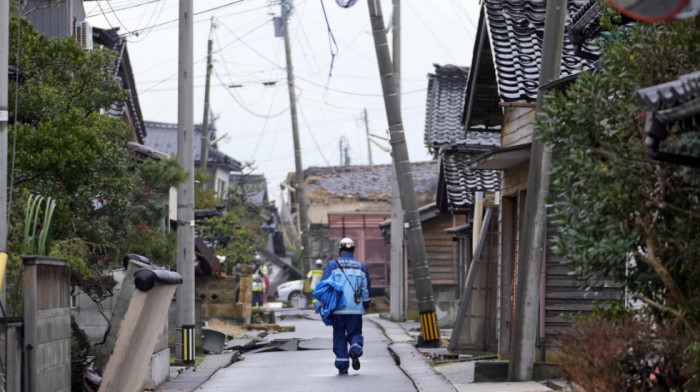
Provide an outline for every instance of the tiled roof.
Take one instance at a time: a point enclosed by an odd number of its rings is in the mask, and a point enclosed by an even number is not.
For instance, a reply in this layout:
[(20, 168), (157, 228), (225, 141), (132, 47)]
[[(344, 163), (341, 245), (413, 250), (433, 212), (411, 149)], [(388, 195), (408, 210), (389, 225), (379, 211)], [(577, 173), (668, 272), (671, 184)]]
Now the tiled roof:
[(117, 53), (116, 59), (112, 71), (117, 82), (129, 93), (124, 101), (116, 102), (106, 111), (107, 115), (118, 118), (125, 117), (124, 114), (128, 108), (129, 115), (126, 117), (131, 118), (131, 125), (134, 129), (137, 141), (143, 144), (146, 133), (132, 71), (127, 48), (127, 40), (123, 37), (119, 35), (117, 29), (102, 29), (94, 27), (93, 30), (93, 38), (95, 42)]
[[(177, 124), (145, 121), (147, 135), (143, 143), (148, 146), (171, 155), (177, 155), (178, 151), (178, 129)], [(210, 144), (208, 151), (207, 164), (215, 164), (224, 166), (228, 166), (230, 171), (239, 171), (241, 168), (241, 163), (225, 154)], [(202, 125), (194, 125), (194, 158), (195, 162), (199, 161), (201, 153), (201, 139)], [(213, 123), (209, 125), (210, 136), (210, 140), (214, 140), (216, 130)]]
[[(496, 70), (498, 88), (501, 99), (506, 102), (521, 101), (535, 101), (537, 96), (546, 6), (546, 0), (484, 0), (488, 21), (488, 26)], [(565, 36), (562, 56), (561, 73), (562, 77), (577, 73), (593, 67), (593, 61), (579, 58), (576, 54), (568, 36)], [(567, 25), (571, 23), (570, 16), (588, 1), (568, 1)]]
[(677, 151), (682, 151), (676, 138), (669, 138), (670, 142), (663, 145), (665, 151), (661, 150), (662, 142), (668, 138), (669, 133), (697, 132), (697, 125), (700, 120), (700, 70), (688, 74), (682, 75), (679, 79), (641, 89), (636, 92), (635, 97), (646, 111), (645, 131), (646, 135), (645, 144), (648, 156), (654, 159), (664, 161), (697, 167), (700, 167), (700, 158), (697, 154), (687, 155), (678, 154)]
[(602, 31), (600, 24), (600, 19), (601, 13), (595, 0), (589, 0), (588, 3), (584, 4), (576, 11), (571, 14), (571, 23), (567, 28), (574, 51), (580, 57), (595, 60), (599, 57), (598, 47), (593, 51), (587, 48), (586, 42), (598, 36)]
[(468, 72), (468, 68), (451, 65), (442, 66), (435, 64), (435, 74), (429, 74), (428, 90), (427, 94), (424, 142), (429, 149), (436, 151), (443, 146), (450, 145), (464, 138), (464, 128), (461, 122), (462, 112), (465, 96)]
[(669, 109), (680, 105), (692, 100), (700, 97), (700, 70), (689, 74), (682, 75), (679, 79), (649, 87), (643, 88), (637, 91), (635, 96), (637, 99), (647, 111)]
[[(327, 194), (339, 197), (351, 197), (360, 200), (389, 200), (391, 192), (392, 165), (387, 165), (332, 167), (310, 167), (304, 171), (307, 187), (310, 197), (314, 194)], [(415, 190), (417, 194), (434, 194), (437, 187), (438, 177), (438, 166), (437, 161), (412, 163), (411, 166)]]
[(478, 191), (487, 191), (492, 192), (497, 191), (500, 187), (500, 171), (496, 170), (477, 170), (469, 169), (468, 164), (473, 157), (463, 150), (456, 148), (457, 149), (444, 150), (441, 155), (441, 172), (442, 176), (441, 181), (444, 185), (447, 207), (456, 208), (462, 208), (470, 206), (473, 202), (473, 192)]

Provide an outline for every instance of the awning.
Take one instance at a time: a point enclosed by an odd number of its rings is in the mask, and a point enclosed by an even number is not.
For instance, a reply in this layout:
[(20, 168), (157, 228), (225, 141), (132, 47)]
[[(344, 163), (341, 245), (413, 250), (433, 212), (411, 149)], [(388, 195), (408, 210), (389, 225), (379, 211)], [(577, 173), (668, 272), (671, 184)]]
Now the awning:
[(476, 169), (483, 170), (487, 169), (494, 170), (504, 170), (525, 162), (529, 161), (530, 155), (531, 143), (497, 149), (481, 155), (472, 160), (468, 165), (470, 169)]

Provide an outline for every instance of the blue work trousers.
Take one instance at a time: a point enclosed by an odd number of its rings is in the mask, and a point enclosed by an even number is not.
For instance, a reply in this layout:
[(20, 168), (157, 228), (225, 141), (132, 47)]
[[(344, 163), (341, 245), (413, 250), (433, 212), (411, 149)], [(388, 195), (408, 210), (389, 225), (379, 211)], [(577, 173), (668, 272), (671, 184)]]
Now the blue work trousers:
[(350, 353), (359, 357), (363, 355), (362, 315), (331, 315), (330, 318), (332, 322), (333, 332), (333, 351), (336, 356), (335, 363), (335, 367), (340, 371), (347, 371), (350, 363), (349, 357)]

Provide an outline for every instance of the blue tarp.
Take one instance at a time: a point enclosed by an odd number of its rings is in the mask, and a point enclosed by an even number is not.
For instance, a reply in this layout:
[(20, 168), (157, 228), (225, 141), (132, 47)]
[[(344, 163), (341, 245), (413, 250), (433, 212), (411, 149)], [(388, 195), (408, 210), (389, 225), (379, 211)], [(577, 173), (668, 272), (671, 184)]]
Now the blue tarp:
[(320, 313), (322, 320), (326, 326), (331, 325), (331, 321), (328, 318), (333, 310), (345, 306), (346, 302), (343, 293), (343, 285), (337, 282), (327, 279), (317, 284), (313, 292), (313, 296), (318, 300), (316, 307), (316, 313)]

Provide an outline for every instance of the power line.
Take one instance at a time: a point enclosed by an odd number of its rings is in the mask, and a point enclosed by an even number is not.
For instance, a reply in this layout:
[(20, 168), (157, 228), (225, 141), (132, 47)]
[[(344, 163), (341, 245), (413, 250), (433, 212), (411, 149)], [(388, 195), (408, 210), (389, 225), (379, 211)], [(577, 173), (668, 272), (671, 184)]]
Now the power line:
[(411, 6), (410, 2), (406, 2), (406, 3), (416, 16), (421, 22), (423, 24), (430, 34), (435, 40), (438, 46), (443, 49), (443, 50), (449, 57), (453, 59), (453, 63), (454, 61), (455, 63), (454, 58), (451, 54), (451, 52), (446, 49), (442, 43), (440, 39), (438, 39), (438, 38), (430, 27), (424, 20), (418, 12)]
[[(139, 3), (138, 4), (127, 7), (112, 9), (112, 11), (107, 13), (113, 13), (125, 10), (133, 9), (139, 7), (147, 5), (151, 3), (158, 2), (164, 2), (164, 0), (149, 0), (151, 1), (147, 1)], [(91, 9), (91, 11), (86, 15), (86, 18), (95, 17), (93, 16), (101, 15), (106, 16), (104, 12), (97, 13), (93, 14)], [(99, 4), (99, 0), (95, 2)], [(94, 7), (93, 10), (95, 9)]]
[[(289, 107), (284, 108), (283, 110), (277, 113), (270, 115), (261, 114), (257, 113), (246, 107), (246, 105), (237, 98), (231, 93), (230, 89), (226, 89), (226, 90), (230, 97), (240, 105), (240, 107), (250, 114), (256, 117), (265, 118), (270, 118), (279, 116), (285, 113), (289, 110)], [(216, 70), (215, 69), (214, 73), (221, 83), (225, 84)]]
[[(193, 16), (196, 16), (234, 5), (242, 3), (247, 0), (237, 0), (232, 2), (205, 10), (198, 12), (193, 13)], [(133, 30), (128, 34), (136, 34), (148, 29), (152, 29), (156, 27), (167, 25), (176, 22), (180, 19), (171, 19), (171, 20), (145, 28)], [(198, 23), (207, 20), (199, 20), (192, 23)], [(127, 35), (126, 33), (121, 35)]]

